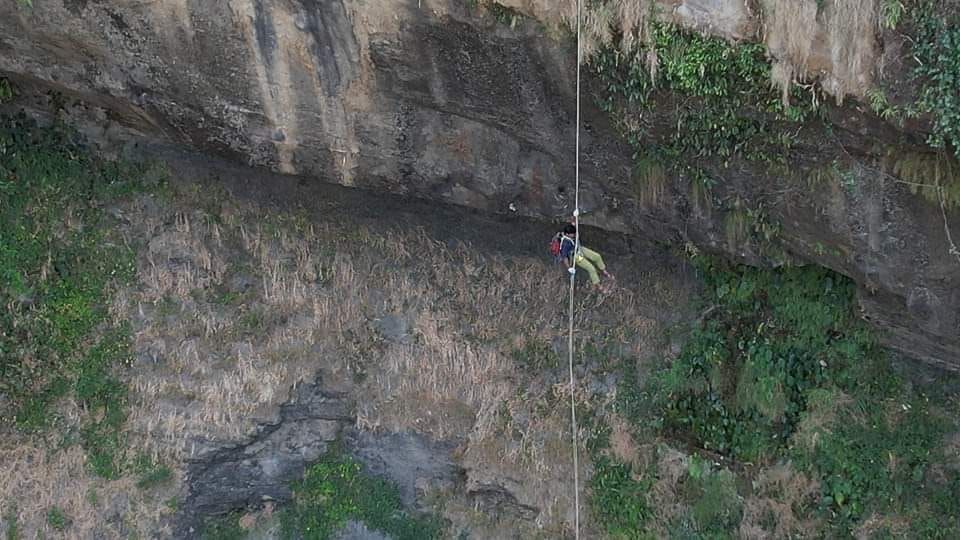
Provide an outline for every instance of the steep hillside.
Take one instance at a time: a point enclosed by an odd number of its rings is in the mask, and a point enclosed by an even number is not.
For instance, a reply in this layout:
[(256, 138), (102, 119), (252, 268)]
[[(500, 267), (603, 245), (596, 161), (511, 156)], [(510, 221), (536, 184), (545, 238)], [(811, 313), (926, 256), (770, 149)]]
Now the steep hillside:
[[(951, 369), (960, 355), (956, 238), (956, 160), (949, 147), (956, 138), (956, 3), (951, 0), (805, 0), (801, 2), (706, 0), (620, 2), (588, 2), (584, 11), (589, 49), (583, 134), (584, 204), (599, 227), (669, 241), (687, 241), (756, 264), (777, 264), (787, 259), (823, 264), (857, 281), (861, 307), (882, 329), (885, 343), (909, 355)], [(269, 1), (114, 3), (51, 0), (0, 4), (0, 70), (32, 93), (58, 92), (67, 100), (84, 99), (96, 138), (123, 144), (128, 129), (281, 172), (507, 213), (551, 218), (569, 214), (573, 163), (574, 49), (568, 26), (573, 5), (538, 2), (379, 1)]]
[(583, 4), (583, 240), (602, 253), (618, 280), (611, 294), (590, 288), (581, 275), (575, 307), (575, 388), (567, 379), (566, 273), (546, 254), (546, 242), (572, 211), (576, 56), (571, 1), (343, 0), (116, 1), (0, 0), (0, 417), (0, 533), (6, 538), (572, 538), (574, 522), (570, 398), (578, 404), (582, 538), (960, 538), (960, 265), (960, 7), (956, 0), (591, 0)]
[[(149, 146), (150, 166), (111, 160), (92, 152), (66, 127), (38, 128), (26, 117), (4, 117), (0, 138), (0, 187), (7, 198), (0, 257), (7, 314), (1, 321), (1, 531), (9, 537), (121, 538), (139, 535), (180, 538), (388, 537), (393, 538), (553, 538), (570, 536), (573, 520), (563, 273), (541, 255), (552, 227), (519, 218), (496, 218), (422, 200), (402, 199), (271, 175), (161, 146)], [(953, 537), (958, 531), (956, 497), (960, 483), (956, 383), (939, 373), (924, 381), (919, 369), (878, 346), (875, 333), (858, 318), (852, 282), (826, 269), (793, 268), (776, 271), (729, 266), (702, 254), (691, 244), (675, 252), (635, 239), (587, 228), (586, 238), (605, 254), (619, 281), (612, 296), (582, 288), (576, 308), (576, 399), (581, 414), (583, 533), (595, 538), (826, 535)]]
[[(21, 205), (4, 216), (13, 229), (35, 231), (34, 237), (5, 236), (4, 269), (15, 281), (3, 291), (13, 319), (4, 320), (4, 524), (30, 537), (37, 531), (97, 538), (156, 533), (195, 537), (208, 517), (290, 499), (290, 484), (336, 442), (380, 474), (395, 475), (407, 506), (444, 500), (443, 515), (478, 537), (524, 528), (563, 531), (569, 518), (570, 437), (561, 354), (564, 328), (563, 276), (542, 253), (551, 228), (520, 219), (496, 220), (433, 204), (310, 185), (235, 167), (211, 168), (208, 160), (173, 157), (174, 176), (97, 159), (60, 131), (31, 128), (29, 120), (4, 119), (5, 192)], [(662, 329), (677, 321), (691, 286), (685, 264), (656, 247), (595, 235), (627, 286), (615, 298), (584, 294), (578, 307), (582, 346), (612, 347), (627, 358), (648, 358), (662, 347)], [(597, 351), (579, 367), (584, 402), (609, 402), (616, 378), (605, 369)], [(23, 354), (47, 364), (36, 370)]]

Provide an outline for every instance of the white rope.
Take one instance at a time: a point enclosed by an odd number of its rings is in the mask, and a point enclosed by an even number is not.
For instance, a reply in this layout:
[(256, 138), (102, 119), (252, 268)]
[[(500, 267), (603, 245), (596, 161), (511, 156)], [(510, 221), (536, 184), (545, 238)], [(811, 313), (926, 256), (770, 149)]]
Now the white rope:
[(960, 250), (954, 242), (949, 226), (946, 208), (946, 199), (945, 199), (943, 186), (938, 181), (937, 190), (940, 202), (940, 206), (944, 224), (944, 228), (949, 248), (949, 254), (954, 255), (960, 263)]
[[(570, 274), (568, 322), (568, 360), (570, 384), (570, 400), (574, 479), (574, 487), (575, 539), (579, 540), (580, 522), (579, 482), (578, 427), (576, 416), (576, 399), (575, 395), (576, 383), (573, 366), (574, 362), (574, 320), (575, 272)], [(575, 203), (573, 212), (575, 231), (575, 241), (572, 265), (575, 270), (580, 247), (579, 210), (580, 166), (580, 80), (581, 58), (581, 0), (577, 0), (576, 24), (577, 28), (576, 89), (576, 132), (575, 155)]]

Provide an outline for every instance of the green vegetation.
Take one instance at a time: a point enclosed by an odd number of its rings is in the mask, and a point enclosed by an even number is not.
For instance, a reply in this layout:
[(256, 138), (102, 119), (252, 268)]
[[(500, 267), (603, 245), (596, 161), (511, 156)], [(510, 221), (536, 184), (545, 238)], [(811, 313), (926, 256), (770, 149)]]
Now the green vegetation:
[(110, 328), (79, 362), (76, 367), (75, 395), (93, 416), (82, 428), (81, 435), (84, 446), (87, 450), (89, 462), (95, 473), (106, 478), (117, 478), (121, 473), (124, 445), (122, 429), (126, 419), (126, 387), (111, 374), (112, 366), (122, 363), (129, 364), (131, 358), (128, 328)]
[(890, 121), (902, 119), (901, 110), (889, 103), (886, 93), (881, 89), (875, 88), (867, 91), (866, 96), (869, 104), (874, 113), (884, 120)]
[(897, 27), (902, 19), (906, 10), (904, 3), (900, 0), (882, 0), (880, 7), (880, 19), (883, 26), (889, 29), (893, 29)]
[(501, 24), (507, 25), (514, 28), (518, 23), (522, 21), (524, 17), (521, 13), (511, 7), (505, 6), (497, 2), (489, 2), (484, 4), (488, 12)]
[(4, 78), (0, 78), (0, 105), (1, 105), (10, 101), (16, 96), (16, 90), (12, 84), (8, 80)]
[(917, 33), (912, 52), (919, 62), (914, 75), (924, 83), (917, 105), (919, 112), (928, 113), (934, 118), (933, 132), (927, 143), (936, 148), (953, 147), (954, 154), (960, 159), (960, 14), (941, 0), (920, 0), (912, 11)]
[(697, 531), (714, 535), (721, 533), (732, 536), (740, 522), (742, 506), (735, 482), (735, 476), (729, 469), (715, 469), (710, 463), (693, 456), (688, 467), (689, 487), (689, 496), (693, 501), (691, 516)]
[(747, 268), (731, 270), (702, 259), (699, 263), (707, 284), (707, 302), (716, 308), (700, 327), (693, 331), (678, 360), (662, 375), (663, 391), (667, 397), (665, 423), (667, 429), (692, 433), (704, 448), (729, 454), (745, 460), (755, 460), (776, 454), (792, 434), (804, 410), (806, 392), (832, 377), (874, 349), (869, 335), (855, 319), (852, 307), (853, 284), (825, 270), (790, 268), (777, 272)]
[(173, 472), (169, 467), (161, 463), (156, 462), (148, 456), (141, 454), (136, 457), (133, 462), (133, 471), (138, 475), (137, 486), (140, 489), (147, 490), (157, 486), (165, 484), (169, 482), (173, 479)]
[[(680, 446), (699, 448), (708, 455), (721, 455), (755, 472), (788, 460), (802, 473), (820, 483), (819, 504), (794, 509), (801, 517), (819, 521), (826, 537), (849, 536), (873, 516), (873, 522), (908, 523), (910, 537), (951, 538), (960, 534), (960, 527), (953, 516), (960, 515), (960, 474), (944, 452), (945, 435), (957, 431), (955, 399), (926, 395), (896, 374), (866, 325), (857, 318), (852, 282), (827, 270), (809, 267), (772, 270), (730, 266), (703, 257), (695, 261), (705, 281), (702, 322), (691, 331), (677, 359), (640, 380), (631, 362), (625, 363), (616, 411), (632, 423), (636, 440), (664, 437)], [(656, 515), (659, 501), (650, 497), (648, 475), (606, 458), (607, 432), (594, 426), (587, 443), (595, 455), (596, 475), (591, 486), (594, 512), (614, 537), (636, 537), (652, 533), (649, 515)], [(733, 538), (742, 516), (742, 499), (748, 494), (731, 470), (716, 469), (695, 455), (690, 458), (687, 479), (680, 483), (680, 496), (689, 509), (686, 519), (660, 525), (676, 536)]]
[(47, 513), (47, 523), (53, 528), (58, 531), (63, 531), (67, 529), (70, 524), (70, 520), (63, 510), (56, 506), (49, 509)]
[(643, 530), (651, 511), (646, 496), (651, 482), (635, 480), (632, 466), (609, 457), (601, 455), (594, 459), (594, 474), (590, 481), (589, 487), (592, 495), (589, 501), (591, 510), (597, 522), (603, 524), (606, 531), (612, 538), (633, 538), (633, 533)]
[(0, 314), (0, 392), (8, 398), (0, 412), (0, 419), (27, 431), (42, 431), (58, 424), (57, 401), (70, 394), (85, 409), (79, 435), (94, 472), (110, 479), (119, 476), (123, 463), (122, 427), (125, 421), (126, 388), (113, 374), (113, 369), (131, 362), (129, 329), (112, 321), (107, 310), (113, 288), (132, 279), (135, 272), (133, 251), (110, 233), (112, 220), (104, 206), (139, 188), (140, 170), (124, 164), (98, 160), (81, 145), (74, 134), (60, 126), (41, 128), (22, 115), (0, 119), (0, 189), (5, 203), (0, 210), (0, 302), (6, 307)]
[(17, 508), (14, 504), (6, 508), (2, 517), (7, 526), (5, 534), (5, 540), (17, 540), (20, 536), (18, 515)]
[[(673, 25), (654, 23), (651, 28), (652, 42), (636, 54), (626, 55), (616, 47), (608, 47), (596, 56), (592, 64), (603, 85), (603, 95), (599, 97), (600, 106), (610, 113), (622, 105), (643, 114), (639, 120), (631, 115), (618, 115), (620, 127), (638, 152), (637, 158), (659, 156), (659, 161), (667, 163), (680, 156), (691, 158), (713, 158), (726, 165), (735, 156), (768, 162), (781, 159), (780, 155), (789, 150), (790, 140), (778, 136), (777, 122), (802, 122), (812, 111), (806, 106), (784, 106), (780, 94), (770, 86), (770, 68), (763, 45), (747, 43), (732, 45), (724, 40), (684, 31)], [(670, 101), (670, 132), (659, 133), (650, 129), (657, 112), (653, 107), (655, 98)], [(805, 102), (797, 95), (794, 103)]]
[[(886, 399), (871, 399), (865, 394), (858, 397), (858, 403), (843, 407), (842, 394), (827, 390), (811, 393), (811, 399), (821, 400), (816, 411), (821, 414), (829, 414), (829, 407), (841, 407), (834, 429), (818, 432), (820, 439), (811, 452), (809, 448), (797, 448), (797, 457), (808, 467), (820, 473), (823, 484), (821, 505), (835, 515), (840, 525), (851, 525), (869, 509), (877, 509), (924, 514), (930, 510), (922, 508), (926, 500), (937, 502), (936, 489), (927, 489), (923, 474), (937, 456), (932, 451), (941, 441), (945, 425), (942, 419), (932, 415), (923, 399), (904, 394), (894, 403), (890, 401), (890, 393), (898, 393), (896, 388), (876, 388)], [(869, 388), (877, 381), (888, 385), (892, 380), (888, 374), (881, 374), (879, 379), (865, 379), (861, 382)], [(935, 511), (955, 514), (956, 508), (944, 507)], [(891, 420), (891, 407), (902, 409)], [(937, 524), (948, 527), (944, 531), (950, 530), (947, 522)]]
[(200, 537), (204, 540), (236, 540), (248, 537), (248, 533), (240, 524), (241, 513), (236, 512), (208, 520), (204, 525)]
[(418, 540), (442, 537), (443, 525), (435, 518), (414, 516), (403, 510), (399, 492), (396, 487), (385, 480), (364, 474), (360, 463), (334, 450), (308, 469), (303, 479), (293, 484), (294, 502), (281, 516), (283, 536), (287, 538), (322, 539), (330, 538), (350, 520), (362, 521), (368, 528), (380, 531), (398, 540)]
[(549, 369), (554, 369), (560, 366), (560, 357), (552, 348), (549, 343), (543, 340), (533, 339), (529, 339), (524, 342), (523, 346), (512, 351), (512, 356), (515, 362), (527, 370), (534, 373), (543, 371)]

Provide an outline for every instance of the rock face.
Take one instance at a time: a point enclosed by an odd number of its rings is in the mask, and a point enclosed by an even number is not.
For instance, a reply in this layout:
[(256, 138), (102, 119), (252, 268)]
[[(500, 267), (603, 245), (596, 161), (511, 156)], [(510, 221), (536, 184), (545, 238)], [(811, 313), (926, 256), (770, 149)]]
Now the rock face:
[[(267, 501), (286, 502), (292, 497), (291, 482), (301, 478), (307, 467), (328, 451), (329, 445), (339, 440), (345, 449), (363, 463), (369, 473), (387, 478), (398, 487), (405, 506), (416, 507), (418, 488), (453, 487), (463, 481), (464, 472), (455, 464), (452, 456), (455, 444), (432, 441), (420, 435), (409, 433), (400, 434), (359, 432), (355, 430), (355, 405), (348, 396), (326, 388), (320, 378), (312, 383), (300, 385), (291, 401), (281, 407), (276, 421), (260, 426), (258, 433), (243, 443), (233, 447), (212, 446), (192, 459), (188, 465), (188, 489), (182, 510), (175, 520), (176, 538), (194, 538), (199, 536), (205, 518), (222, 514), (241, 508), (255, 508)], [(376, 533), (369, 532), (360, 524), (353, 523), (342, 532), (344, 538), (383, 538)]]
[[(108, 111), (103, 123), (117, 122), (146, 135), (186, 144), (272, 170), (344, 184), (457, 203), (489, 211), (553, 218), (571, 211), (574, 152), (573, 50), (529, 22), (511, 29), (455, 0), (326, 0), (132, 1), (42, 0), (28, 10), (11, 1), (0, 4), (0, 73), (25, 86), (53, 89)], [(960, 217), (909, 193), (905, 187), (865, 167), (851, 185), (809, 189), (781, 184), (748, 171), (729, 171), (715, 196), (768, 201), (770, 218), (781, 222), (784, 245), (799, 259), (815, 261), (851, 276), (861, 284), (864, 313), (881, 327), (887, 343), (907, 354), (947, 368), (960, 369), (960, 255), (951, 254), (945, 230), (960, 231)], [(632, 151), (585, 98), (581, 206), (592, 224), (664, 240), (686, 240), (754, 262), (761, 260), (750, 246), (723, 241), (723, 212), (702, 216), (690, 211), (685, 178), (672, 179), (671, 196), (654, 209), (639, 204), (630, 179)], [(754, 29), (742, 2), (680, 1), (671, 16), (692, 25), (729, 35), (752, 36)], [(910, 136), (850, 108), (837, 111), (845, 151), (866, 162), (878, 160), (880, 144)], [(830, 162), (825, 146), (806, 149), (807, 165)], [(784, 197), (791, 190), (803, 196)]]
[(249, 441), (235, 447), (213, 447), (197, 456), (189, 466), (189, 490), (180, 518), (177, 522), (177, 538), (196, 537), (201, 529), (202, 517), (225, 513), (237, 508), (254, 507), (266, 501), (287, 501), (292, 495), (289, 486), (291, 481), (302, 476), (306, 467), (325, 453), (329, 446), (353, 420), (352, 404), (345, 396), (327, 393), (318, 382), (301, 386), (293, 400), (281, 408), (277, 422), (261, 426), (258, 434)]

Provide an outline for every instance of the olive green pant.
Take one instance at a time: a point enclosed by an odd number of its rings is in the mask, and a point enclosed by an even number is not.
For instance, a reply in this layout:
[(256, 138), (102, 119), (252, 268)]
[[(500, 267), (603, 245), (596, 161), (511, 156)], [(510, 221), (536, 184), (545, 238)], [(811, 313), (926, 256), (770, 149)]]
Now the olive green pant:
[(586, 247), (580, 246), (580, 250), (578, 254), (575, 258), (575, 265), (583, 269), (588, 273), (590, 281), (593, 285), (597, 285), (601, 282), (597, 271), (605, 271), (605, 264), (600, 254)]

